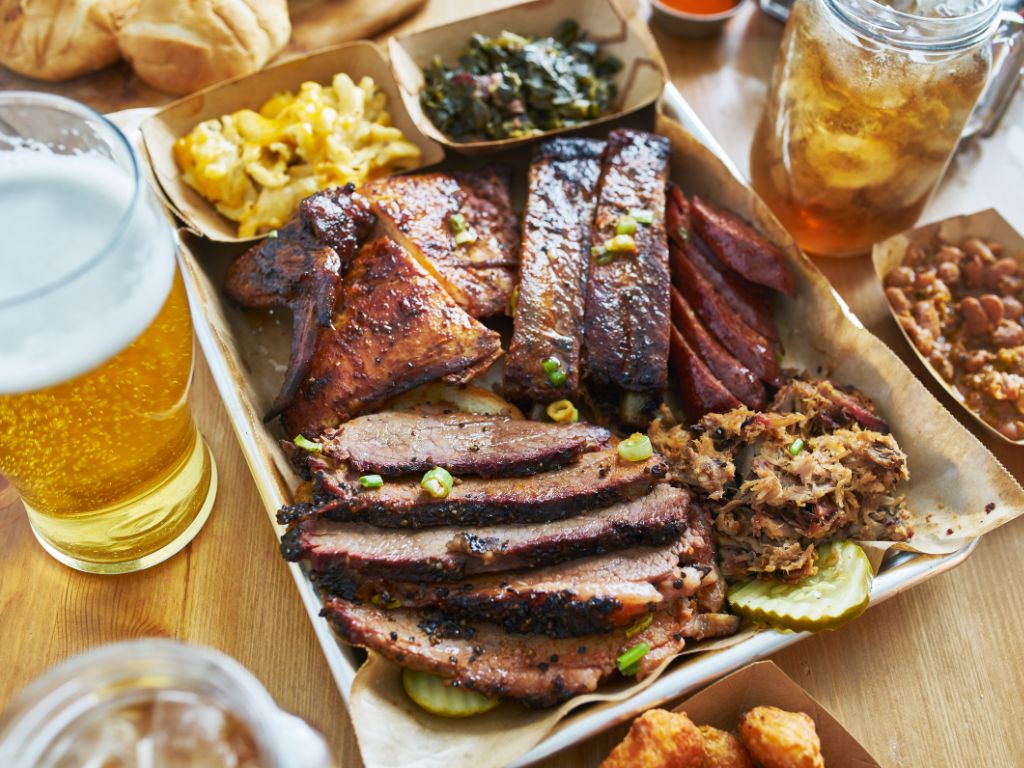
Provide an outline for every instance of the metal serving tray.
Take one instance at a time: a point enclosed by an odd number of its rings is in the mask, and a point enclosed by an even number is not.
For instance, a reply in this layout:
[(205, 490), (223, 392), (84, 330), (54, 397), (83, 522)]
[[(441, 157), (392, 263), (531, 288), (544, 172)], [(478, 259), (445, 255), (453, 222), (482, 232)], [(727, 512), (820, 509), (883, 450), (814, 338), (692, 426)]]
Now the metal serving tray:
[[(517, 767), (531, 764), (670, 699), (678, 697), (744, 665), (770, 655), (804, 638), (808, 634), (765, 631), (729, 648), (681, 657), (652, 685), (626, 701), (581, 709), (563, 720), (553, 732), (512, 765)], [(183, 262), (182, 270), (193, 311), (194, 327), (232, 424), (273, 525), (275, 511), (289, 500), (281, 472), (256, 438), (253, 428), (255, 416), (236, 385), (237, 375), (215, 321), (203, 311), (210, 303), (209, 289), (196, 280), (192, 265)], [(871, 606), (880, 603), (919, 583), (951, 569), (963, 562), (976, 546), (977, 541), (947, 556), (930, 556), (901, 553), (887, 559), (872, 585)], [(313, 585), (299, 565), (287, 563), (340, 693), (348, 704), (352, 683), (362, 659), (362, 653), (336, 640), (326, 621), (319, 616), (321, 601)], [(660, 99), (660, 107), (719, 157), (733, 175), (742, 180), (742, 176), (675, 87), (669, 83)], [(132, 110), (114, 118), (125, 127), (139, 119), (143, 110)], [(855, 323), (860, 324), (836, 293), (840, 304)]]

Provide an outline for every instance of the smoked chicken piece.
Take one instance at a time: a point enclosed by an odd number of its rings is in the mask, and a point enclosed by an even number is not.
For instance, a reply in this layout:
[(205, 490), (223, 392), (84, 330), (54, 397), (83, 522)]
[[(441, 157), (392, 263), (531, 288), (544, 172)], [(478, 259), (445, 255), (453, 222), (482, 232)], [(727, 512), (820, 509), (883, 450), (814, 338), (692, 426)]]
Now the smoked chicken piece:
[[(504, 369), (506, 391), (509, 396), (545, 403), (564, 398), (579, 398), (584, 315), (591, 254), (592, 228), (604, 141), (579, 138), (557, 138), (540, 144), (534, 152), (529, 174), (529, 188), (524, 219), (519, 288), (514, 315), (514, 330)], [(565, 381), (556, 387), (541, 364), (551, 357), (559, 362)]]
[[(677, 185), (670, 183), (666, 220), (671, 247), (684, 250), (687, 257), (698, 271), (736, 312), (744, 322), (759, 334), (774, 341), (779, 341), (779, 335), (771, 314), (771, 310), (764, 294), (765, 289), (746, 280), (721, 263), (695, 233), (690, 212), (690, 205)], [(673, 280), (679, 279), (673, 273)]]
[(676, 288), (672, 286), (672, 315), (674, 325), (688, 345), (701, 359), (710, 371), (734, 397), (749, 407), (758, 410), (764, 408), (767, 401), (766, 389), (754, 374), (719, 344), (703, 326), (690, 306)]
[[(602, 173), (592, 242), (596, 250), (592, 258), (585, 313), (585, 336), (587, 375), (593, 394), (605, 400), (612, 391), (640, 393), (646, 399), (658, 399), (666, 383), (669, 348), (670, 307), (669, 298), (670, 273), (664, 216), (666, 200), (665, 187), (669, 170), (669, 142), (666, 138), (631, 129), (618, 129), (610, 133), (602, 164)], [(616, 237), (619, 220), (633, 211), (643, 211), (642, 218), (650, 217), (651, 224), (638, 223), (632, 236), (636, 250), (610, 250), (607, 244)]]
[(582, 453), (599, 450), (611, 440), (609, 431), (591, 424), (538, 422), (499, 416), (466, 413), (392, 412), (365, 415), (352, 420), (324, 436), (323, 453), (347, 463), (351, 470), (360, 474), (374, 473), (386, 476), (424, 472), (436, 466), (443, 467), (456, 476), (501, 477), (526, 476), (555, 469), (573, 461)]
[[(501, 625), (508, 632), (523, 634), (543, 634), (553, 637), (571, 637), (623, 628), (681, 597), (693, 597), (705, 582), (720, 579), (714, 566), (683, 565), (694, 560), (690, 536), (660, 547), (637, 547), (537, 569), (481, 575), (463, 581), (428, 583), (366, 578), (345, 571), (314, 575), (317, 585), (338, 597), (386, 606), (422, 609), (431, 607), (457, 619), (484, 621)], [(709, 530), (704, 539), (697, 537), (697, 545), (711, 547)]]
[(286, 560), (304, 562), (315, 572), (345, 572), (396, 580), (433, 582), (459, 580), (477, 574), (545, 566), (640, 545), (657, 546), (677, 541), (691, 529), (691, 497), (686, 491), (662, 483), (646, 496), (570, 518), (541, 523), (432, 528), (407, 531), (380, 528), (361, 523), (333, 522), (322, 517), (305, 520), (292, 527), (282, 538), (281, 549)]
[(665, 476), (666, 467), (657, 455), (641, 462), (627, 462), (618, 456), (616, 448), (611, 447), (602, 451), (581, 454), (576, 462), (552, 471), (526, 477), (485, 480), (471, 477), (461, 478), (444, 498), (435, 498), (422, 489), (419, 476), (390, 480), (376, 490), (361, 487), (358, 472), (313, 468), (319, 465), (329, 465), (330, 460), (310, 458), (310, 467), (315, 479), (314, 505), (300, 504), (279, 510), (278, 519), (283, 524), (307, 516), (325, 516), (335, 520), (363, 522), (386, 528), (421, 528), (456, 524), (531, 523), (561, 519), (588, 509), (645, 495)]
[[(372, 649), (402, 666), (452, 679), (461, 687), (539, 707), (550, 706), (593, 689), (617, 673), (617, 657), (644, 642), (650, 650), (638, 661), (637, 678), (642, 679), (682, 650), (688, 638), (702, 639), (713, 634), (734, 632), (739, 624), (737, 617), (697, 613), (693, 601), (681, 599), (668, 609), (653, 614), (650, 626), (628, 638), (623, 631), (579, 637), (555, 639), (542, 635), (510, 635), (498, 626), (485, 623), (465, 624), (437, 613), (428, 614), (406, 609), (391, 610), (334, 598), (326, 602), (325, 613), (339, 635), (352, 644)], [(709, 616), (722, 617), (723, 621), (707, 622)]]
[(451, 384), (463, 384), (491, 365), (501, 355), (500, 337), (466, 314), (406, 250), (389, 238), (379, 238), (366, 245), (354, 259), (338, 296), (331, 324), (318, 329), (312, 361), (295, 397), (281, 416), (288, 435), (314, 437), (401, 392), (438, 377)]
[(792, 277), (785, 262), (785, 257), (780, 250), (746, 223), (734, 215), (719, 209), (699, 197), (694, 196), (691, 208), (694, 227), (697, 233), (711, 248), (717, 257), (726, 265), (750, 281), (795, 297), (796, 293)]
[(318, 192), (302, 201), (298, 213), (272, 237), (268, 237), (239, 256), (228, 268), (224, 285), (226, 295), (243, 307), (258, 309), (290, 308), (293, 316), (293, 335), (290, 355), (282, 388), (265, 417), (268, 421), (289, 405), (306, 375), (312, 360), (318, 329), (330, 327), (341, 273), (345, 270), (375, 222), (368, 202), (348, 185)]
[[(510, 201), (510, 169), (503, 167), (487, 167), (474, 171), (385, 177), (365, 184), (360, 191), (373, 201), (373, 208), (387, 234), (408, 250), (444, 287), (461, 307), (474, 318), (486, 318), (507, 312), (515, 284), (518, 264), (519, 226)], [(464, 242), (456, 243), (460, 231)]]
[(725, 412), (737, 407), (741, 404), (713, 374), (677, 329), (673, 326), (670, 330), (671, 352), (671, 361), (679, 383), (679, 391), (684, 411), (691, 420), (695, 420), (709, 412)]
[(776, 360), (769, 341), (745, 324), (736, 313), (697, 270), (683, 249), (671, 248), (673, 276), (680, 292), (709, 331), (720, 341), (722, 346), (755, 374), (763, 382), (777, 387), (782, 385), (785, 379)]

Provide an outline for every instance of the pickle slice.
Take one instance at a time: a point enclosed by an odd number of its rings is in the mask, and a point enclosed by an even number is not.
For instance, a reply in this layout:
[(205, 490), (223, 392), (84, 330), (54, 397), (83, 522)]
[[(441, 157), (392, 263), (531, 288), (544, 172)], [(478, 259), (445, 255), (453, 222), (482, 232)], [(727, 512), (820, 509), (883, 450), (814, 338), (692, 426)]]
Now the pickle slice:
[(746, 618), (778, 628), (795, 631), (815, 631), (835, 629), (860, 615), (869, 605), (872, 574), (870, 563), (864, 551), (851, 540), (822, 545), (819, 549), (818, 570), (815, 575), (793, 584), (755, 579), (733, 585), (728, 592), (728, 600), (734, 612)]
[(498, 705), (498, 699), (490, 698), (471, 690), (451, 687), (445, 684), (445, 678), (405, 668), (402, 675), (403, 687), (411, 699), (424, 710), (436, 715), (454, 718), (468, 717), (489, 711)]

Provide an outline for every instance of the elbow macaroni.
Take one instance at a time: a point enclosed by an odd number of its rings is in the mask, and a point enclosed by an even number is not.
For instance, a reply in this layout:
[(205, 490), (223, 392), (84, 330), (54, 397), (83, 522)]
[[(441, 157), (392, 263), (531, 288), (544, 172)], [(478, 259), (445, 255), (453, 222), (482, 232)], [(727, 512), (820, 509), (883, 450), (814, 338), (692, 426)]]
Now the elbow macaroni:
[(185, 181), (213, 204), (221, 214), (239, 223), (239, 236), (248, 237), (281, 227), (295, 212), (300, 201), (320, 189), (350, 183), (360, 186), (366, 179), (417, 165), (422, 153), (391, 122), (385, 95), (368, 76), (356, 83), (346, 74), (337, 74), (329, 87), (305, 81), (297, 93), (275, 94), (257, 111), (246, 109), (201, 123), (174, 144), (174, 155)]

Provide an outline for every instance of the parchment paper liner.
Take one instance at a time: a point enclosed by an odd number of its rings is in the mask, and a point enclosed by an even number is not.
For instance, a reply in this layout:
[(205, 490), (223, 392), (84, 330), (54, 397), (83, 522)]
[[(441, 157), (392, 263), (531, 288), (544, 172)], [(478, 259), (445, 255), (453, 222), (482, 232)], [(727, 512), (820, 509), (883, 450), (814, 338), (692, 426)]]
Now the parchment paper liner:
[[(874, 245), (872, 255), (873, 264), (880, 285), (890, 271), (901, 264), (910, 245), (917, 243), (931, 243), (937, 234), (941, 241), (956, 246), (966, 238), (977, 237), (1002, 243), (1006, 247), (1005, 256), (1012, 257), (1024, 265), (1024, 237), (1018, 232), (993, 208), (972, 214), (952, 217), (896, 235)], [(886, 301), (887, 306), (897, 326), (911, 348), (936, 381), (983, 429), (996, 438), (1012, 445), (1024, 445), (1024, 440), (1011, 440), (967, 406), (961, 393), (943, 378), (919, 350), (898, 320), (892, 306)]]
[[(633, 0), (535, 0), (432, 28), (390, 38), (388, 42), (392, 68), (408, 111), (424, 134), (440, 144), (466, 155), (507, 149), (538, 141), (544, 138), (613, 120), (653, 103), (660, 95), (666, 82), (666, 68), (659, 49), (645, 24), (637, 16), (638, 4)], [(422, 71), (437, 54), (447, 64), (454, 63), (474, 32), (492, 37), (505, 30), (525, 35), (542, 36), (553, 34), (559, 22), (574, 18), (591, 39), (623, 62), (623, 69), (614, 77), (619, 88), (618, 110), (575, 127), (550, 130), (533, 137), (486, 141), (458, 142), (452, 140), (435, 127), (420, 105), (419, 93), (424, 83)]]
[[(977, 536), (1024, 512), (1024, 492), (989, 451), (942, 407), (894, 353), (849, 316), (823, 275), (802, 255), (763, 203), (709, 150), (673, 121), (659, 116), (657, 130), (673, 141), (673, 177), (689, 194), (697, 193), (746, 217), (786, 250), (797, 284), (799, 299), (779, 301), (774, 311), (787, 349), (786, 365), (801, 366), (814, 373), (827, 367), (835, 382), (857, 386), (874, 400), (908, 455), (912, 480), (906, 487), (917, 533), (911, 546), (894, 546), (938, 555), (955, 551)], [(627, 688), (605, 687), (600, 694), (577, 699), (552, 712), (526, 712), (509, 703), (481, 720), (432, 722), (436, 719), (394, 696), (395, 666), (372, 655), (357, 675), (350, 698), (353, 722), (367, 768), (390, 765), (445, 768), (498, 766), (509, 763), (537, 743), (571, 710), (584, 703), (626, 698), (653, 680)], [(185, 234), (182, 258), (195, 311), (204, 313), (235, 387), (224, 395), (230, 409), (244, 413), (244, 424), (235, 427), (258, 447), (258, 456), (250, 465), (271, 518), (281, 503), (288, 503), (298, 480), (279, 451), (277, 427), (262, 424), (261, 416), (277, 392), (288, 353), (291, 325), (286, 313), (245, 312), (229, 305), (219, 293), (225, 267), (244, 246), (207, 243)], [(866, 542), (865, 546), (876, 569), (890, 542)], [(752, 633), (746, 630), (714, 647), (739, 644)], [(690, 657), (675, 664), (696, 663), (700, 657)]]
[[(913, 514), (914, 537), (911, 543), (862, 542), (877, 570), (885, 553), (892, 548), (935, 554), (949, 553), (1024, 512), (1024, 491), (987, 449), (944, 409), (891, 350), (861, 327), (838, 300), (827, 280), (796, 246), (765, 205), (708, 150), (678, 124), (659, 115), (657, 131), (671, 139), (673, 148), (673, 177), (688, 194), (699, 194), (746, 217), (785, 249), (797, 284), (798, 300), (778, 300), (774, 309), (786, 351), (785, 365), (828, 374), (836, 383), (855, 386), (872, 398), (908, 456), (912, 481), (904, 488)], [(550, 712), (532, 712), (509, 703), (465, 724), (428, 715), (403, 696), (398, 668), (374, 654), (356, 676), (349, 705), (366, 768), (409, 765), (418, 768), (490, 768), (508, 764), (534, 746), (569, 713), (583, 704), (623, 700), (649, 685), (657, 675), (632, 686), (605, 686), (600, 693), (579, 697)], [(757, 630), (747, 626), (736, 636), (713, 644), (718, 649), (741, 643)]]
[(803, 712), (811, 716), (815, 723), (825, 763), (829, 768), (880, 768), (879, 764), (855, 738), (818, 702), (771, 661), (761, 661), (746, 666), (724, 677), (695, 695), (682, 702), (674, 711), (683, 712), (697, 725), (710, 725), (723, 730), (736, 732), (739, 715), (756, 706), (773, 706), (792, 712)]
[(184, 182), (173, 156), (173, 143), (200, 122), (245, 108), (256, 109), (276, 92), (296, 91), (305, 80), (328, 85), (336, 73), (348, 73), (356, 83), (364, 76), (370, 76), (387, 96), (387, 109), (395, 126), (402, 130), (407, 139), (418, 146), (423, 154), (419, 167), (431, 165), (444, 159), (443, 149), (420, 132), (406, 109), (390, 69), (380, 49), (373, 42), (357, 41), (287, 60), (256, 73), (215, 85), (179, 100), (163, 108), (144, 122), (141, 129), (146, 152), (164, 201), (193, 232), (219, 242), (250, 242), (263, 237), (239, 238), (237, 223), (221, 215), (214, 206)]

